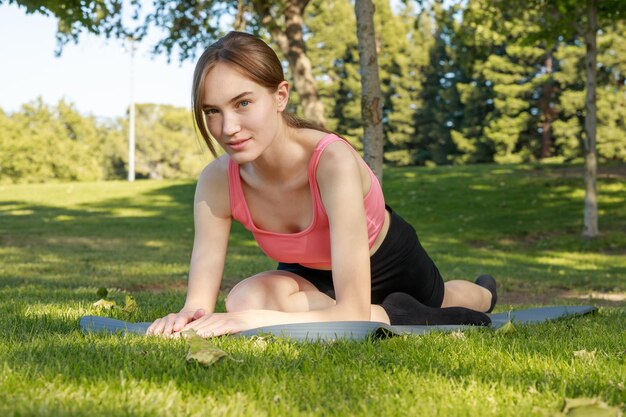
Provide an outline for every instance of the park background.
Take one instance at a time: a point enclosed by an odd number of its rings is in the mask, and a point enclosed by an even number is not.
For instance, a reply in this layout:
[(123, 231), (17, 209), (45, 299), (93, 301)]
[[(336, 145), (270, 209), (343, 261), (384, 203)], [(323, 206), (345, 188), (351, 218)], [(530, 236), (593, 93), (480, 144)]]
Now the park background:
[[(246, 340), (225, 337), (212, 342), (231, 356), (207, 369), (185, 361), (186, 343), (129, 336), (84, 336), (77, 327), (80, 316), (94, 314), (145, 322), (182, 308), (193, 235), (193, 197), (196, 175), (212, 158), (195, 134), (187, 101), (194, 55), (223, 32), (235, 26), (261, 34), (280, 54), (289, 80), (294, 79), (288, 58), (252, 5), (270, 5), (280, 27), (285, 3), (306, 4), (302, 18), (306, 50), (326, 126), (347, 137), (357, 149), (362, 150), (361, 87), (354, 5), (350, 0), (249, 2), (245, 1), (64, 2), (0, 0), (0, 14), (31, 11), (27, 18), (43, 19), (41, 9), (61, 18), (58, 46), (46, 36), (47, 52), (62, 51), (57, 61), (66, 74), (56, 76), (57, 64), (49, 63), (11, 72), (12, 62), (4, 61), (0, 116), (0, 415), (330, 415), (563, 416), (586, 411), (616, 416), (624, 411), (626, 370), (626, 163), (626, 36), (623, 15), (602, 18), (598, 38), (597, 75), (598, 236), (583, 239), (585, 117), (585, 40), (579, 31), (554, 34), (560, 20), (585, 26), (585, 4), (574, 1), (503, 2), (486, 0), (429, 2), (375, 0), (376, 45), (383, 98), (384, 189), (387, 202), (416, 228), (423, 243), (447, 279), (469, 279), (488, 271), (498, 279), (500, 299), (497, 312), (539, 305), (593, 304), (600, 309), (592, 316), (534, 326), (518, 326), (506, 333), (483, 330), (366, 341), (300, 344), (273, 338)], [(243, 228), (234, 224), (217, 311), (224, 311), (224, 295), (240, 279), (274, 267)], [(136, 133), (137, 181), (128, 183), (128, 53), (108, 56), (111, 47), (121, 49), (120, 22), (136, 36), (144, 22), (152, 22), (149, 34), (136, 43)], [(42, 93), (21, 103), (6, 98), (26, 89), (31, 74), (53, 85), (70, 75), (81, 87), (62, 96)], [(63, 65), (99, 51), (108, 58), (104, 75)], [(104, 310), (94, 306), (100, 286), (119, 307)], [(292, 98), (292, 111), (307, 115), (296, 90)], [(599, 1), (619, 11), (621, 1)], [(3, 25), (3, 49), (12, 33)], [(131, 18), (135, 6), (144, 6), (136, 19)], [(113, 95), (113, 107), (99, 106)], [(146, 58), (156, 45), (154, 62)], [(155, 92), (168, 89), (166, 99)], [(10, 46), (20, 48), (17, 36)]]
[[(526, 10), (516, 21), (506, 16), (505, 12), (489, 6), (489, 1), (430, 3), (421, 4), (383, 1), (376, 4), (375, 20), (383, 103), (384, 159), (388, 166), (542, 162), (573, 163), (582, 162), (585, 133), (585, 42), (578, 33), (530, 43), (527, 34), (541, 24), (541, 10)], [(95, 69), (92, 84), (105, 84), (109, 94), (90, 84), (89, 67), (77, 69), (73, 75), (69, 67), (63, 77), (44, 67), (37, 78), (53, 85), (56, 78), (80, 78), (81, 99), (93, 89), (91, 101), (111, 100), (111, 90), (115, 91), (118, 116), (81, 112), (68, 96), (51, 103), (35, 97), (20, 107), (13, 103), (10, 110), (0, 111), (0, 183), (60, 180), (98, 180), (126, 178), (128, 114), (121, 114), (129, 98), (127, 87), (129, 61), (114, 61), (108, 69), (112, 76)], [(229, 9), (225, 9), (215, 33), (208, 33), (203, 43), (201, 36), (177, 32), (177, 38), (155, 23), (141, 44), (144, 62), (147, 49), (159, 47), (154, 68), (162, 68), (164, 58), (170, 58), (172, 71), (155, 76), (146, 61), (135, 75), (143, 97), (159, 97), (155, 90), (164, 89), (170, 102), (140, 102), (137, 107), (137, 174), (139, 178), (192, 178), (211, 158), (196, 138), (187, 103), (193, 59), (207, 43), (228, 28)], [(311, 1), (303, 11), (304, 37), (326, 126), (350, 139), (358, 149), (363, 137), (359, 64), (354, 7), (347, 1)], [(626, 159), (626, 25), (619, 21), (601, 28), (598, 37), (597, 150), (600, 163), (623, 163)], [(2, 81), (13, 89), (27, 89), (28, 80), (16, 80), (16, 74)], [(171, 6), (159, 25), (167, 26), (178, 17)], [(81, 35), (98, 47), (91, 34), (77, 35), (78, 46), (65, 44), (71, 55), (80, 45)], [(290, 110), (302, 115), (297, 90), (293, 93)], [(252, 27), (272, 43), (267, 30)], [(121, 49), (120, 41), (110, 40), (110, 46)], [(288, 79), (292, 79), (289, 65), (285, 65)], [(186, 73), (176, 66), (181, 59)], [(172, 93), (170, 84), (176, 85), (178, 91)]]

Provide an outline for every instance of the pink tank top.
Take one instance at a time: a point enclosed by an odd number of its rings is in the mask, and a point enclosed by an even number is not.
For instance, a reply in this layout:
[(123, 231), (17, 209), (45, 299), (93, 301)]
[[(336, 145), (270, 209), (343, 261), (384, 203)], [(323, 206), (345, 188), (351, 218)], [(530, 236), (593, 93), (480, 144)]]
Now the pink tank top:
[[(290, 263), (298, 263), (310, 268), (331, 268), (330, 232), (328, 218), (320, 194), (316, 178), (317, 167), (321, 156), (325, 148), (331, 143), (345, 140), (333, 134), (327, 134), (317, 145), (309, 162), (308, 175), (313, 204), (313, 216), (311, 224), (303, 231), (295, 233), (279, 233), (262, 230), (255, 226), (243, 193), (239, 167), (233, 160), (229, 160), (229, 186), (232, 217), (246, 228), (251, 231), (258, 244), (267, 256), (279, 262)], [(364, 204), (367, 222), (370, 249), (372, 247), (383, 226), (385, 215), (385, 205), (383, 193), (378, 179), (368, 167), (371, 179), (371, 186), (364, 200)]]

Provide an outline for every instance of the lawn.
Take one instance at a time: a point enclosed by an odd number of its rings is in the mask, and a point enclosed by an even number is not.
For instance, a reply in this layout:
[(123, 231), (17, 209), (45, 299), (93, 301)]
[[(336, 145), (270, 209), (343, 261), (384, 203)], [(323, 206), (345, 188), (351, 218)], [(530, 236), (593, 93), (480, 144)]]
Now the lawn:
[[(603, 170), (599, 180), (601, 237), (593, 241), (582, 241), (583, 184), (581, 167), (544, 165), (455, 167), (386, 169), (384, 187), (388, 203), (417, 228), (420, 239), (447, 279), (472, 279), (481, 273), (490, 273), (498, 279), (501, 301), (496, 312), (535, 305), (592, 304), (600, 307), (595, 315), (532, 326), (517, 326), (513, 333), (496, 333), (487, 328), (459, 333), (368, 340), (364, 342), (300, 343), (278, 339), (239, 339), (228, 336), (211, 341), (231, 356), (208, 368), (185, 362), (186, 342), (134, 336), (85, 336), (78, 329), (78, 319), (85, 314), (98, 314), (145, 322), (181, 308), (184, 301), (186, 277), (193, 235), (192, 212), (194, 181), (157, 181), (0, 185), (0, 415), (225, 416), (383, 416), (406, 415), (479, 416), (557, 416), (566, 398), (592, 398), (623, 410), (626, 399), (626, 179), (623, 166)], [(276, 265), (264, 257), (247, 231), (234, 225), (218, 309), (223, 309), (223, 296), (239, 279)], [(93, 305), (98, 287), (107, 287), (119, 302), (129, 293), (138, 301), (136, 313), (98, 311)]]

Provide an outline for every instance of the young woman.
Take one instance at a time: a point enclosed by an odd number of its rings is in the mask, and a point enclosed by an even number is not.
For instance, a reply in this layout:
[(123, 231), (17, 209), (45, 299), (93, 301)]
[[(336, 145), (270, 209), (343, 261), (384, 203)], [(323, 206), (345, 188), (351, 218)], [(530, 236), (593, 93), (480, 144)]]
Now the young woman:
[[(496, 302), (495, 281), (489, 276), (480, 276), (476, 284), (468, 281), (445, 281), (420, 244), (414, 229), (387, 206), (377, 178), (347, 141), (313, 124), (296, 118), (286, 111), (290, 87), (284, 79), (281, 64), (273, 50), (260, 39), (246, 33), (232, 32), (207, 48), (198, 61), (193, 80), (192, 104), (195, 122), (210, 150), (215, 156), (214, 140), (226, 153), (209, 164), (199, 176), (194, 205), (195, 237), (191, 259), (187, 297), (182, 310), (157, 320), (148, 328), (148, 334), (171, 336), (191, 327), (202, 336), (218, 336), (267, 325), (327, 321), (374, 321), (395, 324), (486, 324), (490, 322), (488, 315)], [(263, 251), (278, 262), (276, 270), (259, 273), (238, 283), (226, 297), (226, 313), (213, 313), (223, 272), (232, 218), (238, 221), (252, 232)]]

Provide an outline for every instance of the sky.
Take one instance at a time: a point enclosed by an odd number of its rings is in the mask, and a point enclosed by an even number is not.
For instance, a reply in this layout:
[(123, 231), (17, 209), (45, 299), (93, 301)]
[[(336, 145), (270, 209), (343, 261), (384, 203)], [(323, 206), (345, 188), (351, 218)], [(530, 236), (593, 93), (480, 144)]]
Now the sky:
[[(74, 104), (80, 113), (112, 118), (125, 115), (130, 101), (131, 57), (120, 41), (105, 39), (86, 34), (81, 34), (78, 44), (66, 44), (60, 57), (55, 57), (56, 43), (56, 18), (35, 14), (27, 15), (24, 10), (16, 5), (1, 4), (0, 9), (0, 108), (6, 112), (18, 111), (21, 105), (41, 97), (45, 103), (52, 105), (63, 99)], [(138, 45), (134, 61), (134, 98), (137, 103), (169, 104), (189, 108), (191, 84), (194, 65), (191, 61), (180, 64), (175, 55), (169, 65), (164, 56), (152, 57), (148, 50), (155, 42), (149, 40)]]

